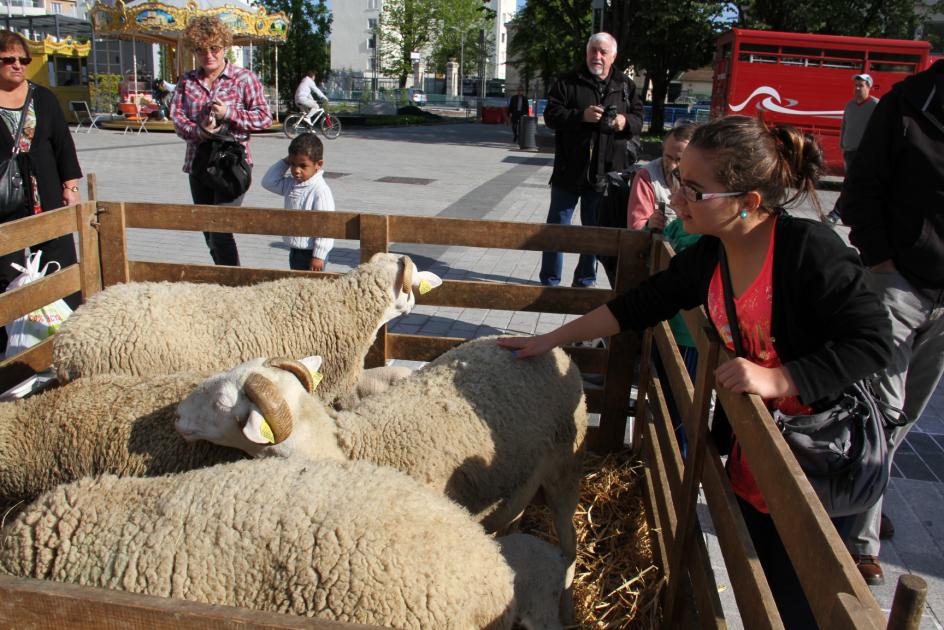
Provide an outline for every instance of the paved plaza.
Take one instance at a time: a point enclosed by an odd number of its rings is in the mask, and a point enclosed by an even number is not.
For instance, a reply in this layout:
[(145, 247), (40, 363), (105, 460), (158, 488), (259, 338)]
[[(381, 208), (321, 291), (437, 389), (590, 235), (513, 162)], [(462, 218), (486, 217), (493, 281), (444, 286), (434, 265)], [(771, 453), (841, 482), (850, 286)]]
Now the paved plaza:
[[(325, 172), (339, 211), (436, 217), (544, 222), (550, 198), (549, 180), (553, 158), (551, 153), (519, 151), (512, 143), (508, 126), (459, 123), (402, 128), (346, 129), (340, 139), (325, 142)], [(942, 628), (944, 609), (944, 386), (939, 388), (928, 409), (896, 457), (896, 465), (886, 500), (886, 510), (898, 530), (893, 540), (882, 542), (882, 558), (887, 584), (872, 589), (883, 608), (888, 611), (898, 576), (904, 571), (919, 574), (929, 582), (928, 607), (921, 628)], [(191, 203), (187, 177), (181, 170), (185, 144), (174, 135), (156, 133), (136, 135), (110, 131), (73, 134), (84, 173), (96, 173), (100, 200)], [(421, 269), (428, 269), (448, 279), (537, 283), (541, 253), (459, 247), (397, 245), (392, 250), (411, 254)], [(509, 332), (528, 334), (544, 332), (564, 322), (564, 315), (470, 309), (421, 307), (390, 325), (394, 332), (470, 337)], [(212, 264), (201, 234), (186, 232), (133, 231), (128, 240), (132, 259)], [(255, 135), (251, 144), (256, 180), (243, 205), (262, 208), (282, 208), (282, 199), (257, 185), (267, 167), (285, 155), (289, 140), (279, 133)], [(243, 266), (288, 269), (288, 250), (278, 236), (240, 235), (236, 236)], [(337, 240), (326, 270), (344, 272), (358, 263), (357, 241)], [(726, 610), (735, 610), (733, 594), (725, 575), (721, 556), (709, 522), (707, 538)], [(563, 286), (569, 286), (577, 256), (565, 255)], [(821, 191), (823, 207), (831, 208), (837, 193)], [(729, 627), (741, 627), (735, 612), (729, 615)], [(607, 287), (605, 275), (600, 271), (598, 286)]]

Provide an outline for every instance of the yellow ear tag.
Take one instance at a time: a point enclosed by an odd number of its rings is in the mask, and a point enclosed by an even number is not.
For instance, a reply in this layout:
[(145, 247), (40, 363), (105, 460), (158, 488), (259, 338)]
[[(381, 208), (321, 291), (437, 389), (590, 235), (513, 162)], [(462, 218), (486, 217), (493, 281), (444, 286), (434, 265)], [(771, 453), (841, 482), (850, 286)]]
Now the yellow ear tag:
[(312, 390), (316, 389), (317, 387), (322, 381), (324, 377), (323, 377), (322, 373), (315, 371), (311, 371), (310, 373), (312, 380)]
[(265, 438), (269, 443), (274, 444), (275, 442), (274, 435), (267, 421), (264, 418), (260, 427), (260, 432), (263, 438)]
[(421, 295), (427, 293), (432, 290), (432, 286), (430, 284), (428, 280), (424, 279), (420, 281), (419, 288), (419, 292)]

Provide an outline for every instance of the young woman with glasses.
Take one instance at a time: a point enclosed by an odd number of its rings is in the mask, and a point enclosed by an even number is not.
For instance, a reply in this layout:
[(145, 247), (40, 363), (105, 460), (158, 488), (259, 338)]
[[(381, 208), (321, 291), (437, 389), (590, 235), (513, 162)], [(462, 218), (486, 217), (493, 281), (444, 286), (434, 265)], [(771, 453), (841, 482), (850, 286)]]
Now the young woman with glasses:
[[(850, 385), (881, 370), (891, 357), (891, 326), (879, 298), (867, 286), (859, 257), (825, 223), (791, 217), (782, 208), (807, 197), (822, 214), (814, 188), (823, 164), (821, 150), (814, 141), (788, 126), (769, 128), (756, 118), (729, 116), (699, 127), (683, 154), (679, 168), (681, 183), (671, 202), (687, 233), (704, 235), (697, 242), (674, 257), (669, 268), (591, 312), (548, 333), (533, 337), (503, 338), (497, 342), (523, 358), (543, 353), (556, 346), (652, 326), (682, 310), (704, 306), (724, 342), (733, 350), (720, 277), (719, 252), (723, 248), (727, 256), (740, 332), (747, 357), (726, 361), (715, 370), (716, 385), (733, 391), (760, 395), (770, 406), (787, 414), (810, 413), (811, 407), (831, 403)], [(816, 628), (808, 603), (747, 463), (735, 440), (726, 467), (786, 628)], [(834, 519), (840, 529), (846, 524)]]
[[(0, 160), (7, 160), (12, 154), (15, 134), (22, 119), (23, 128), (18, 145), (23, 156), (20, 161), (29, 171), (33, 194), (32, 207), (12, 208), (0, 208), (0, 223), (81, 202), (81, 197), (78, 185), (82, 175), (71, 134), (59, 102), (49, 89), (35, 84), (28, 105), (26, 100), (31, 83), (26, 79), (27, 69), (32, 62), (27, 43), (20, 34), (4, 30), (0, 32)], [(77, 262), (73, 238), (69, 235), (36, 245), (33, 250), (43, 250), (42, 262), (57, 261), (63, 268)], [(22, 251), (0, 257), (0, 291), (19, 273), (11, 267), (10, 263), (25, 264)], [(72, 309), (77, 308), (81, 301), (80, 293), (65, 298)], [(0, 333), (1, 345), (5, 347), (5, 331)]]
[[(227, 48), (232, 44), (233, 32), (217, 17), (200, 16), (192, 19), (188, 24), (184, 34), (185, 43), (194, 55), (197, 68), (185, 74), (176, 85), (171, 110), (176, 133), (188, 142), (183, 169), (188, 174), (194, 204), (219, 205), (241, 205), (244, 194), (234, 200), (224, 198), (208, 184), (204, 178), (191, 173), (191, 166), (199, 144), (213, 135), (224, 133), (232, 136), (244, 145), (248, 162), (252, 162), (249, 146), (250, 132), (265, 129), (271, 125), (272, 119), (260, 81), (250, 70), (230, 64), (226, 59)], [(233, 234), (203, 232), (215, 265), (239, 266), (238, 251)]]

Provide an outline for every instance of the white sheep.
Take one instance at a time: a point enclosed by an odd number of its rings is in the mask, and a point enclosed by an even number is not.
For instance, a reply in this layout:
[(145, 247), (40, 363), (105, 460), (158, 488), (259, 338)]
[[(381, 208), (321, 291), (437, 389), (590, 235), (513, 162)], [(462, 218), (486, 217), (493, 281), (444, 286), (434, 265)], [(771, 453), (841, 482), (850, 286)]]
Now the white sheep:
[(517, 581), (501, 550), (461, 508), (399, 472), (368, 463), (269, 459), (264, 461), (246, 461), (156, 478), (120, 478), (109, 475), (58, 487), (32, 504), (5, 529), (0, 544), (0, 569), (8, 574), (252, 609), (408, 629), (449, 628), (510, 628), (517, 615), (515, 585), (534, 590), (520, 593), (528, 619), (545, 619), (527, 627), (561, 628), (554, 614), (563, 580), (563, 563), (552, 555), (537, 553), (532, 563), (519, 561), (542, 543), (525, 538), (502, 543), (524, 575)]
[(71, 482), (85, 476), (109, 473), (125, 476), (147, 476), (187, 470), (245, 458), (241, 451), (204, 443), (187, 444), (174, 429), (174, 415), (178, 403), (208, 376), (204, 372), (147, 377), (104, 375), (82, 379), (25, 399), (0, 404), (0, 497), (11, 499), (31, 499), (61, 483)]
[(319, 395), (330, 405), (354, 392), (367, 352), (381, 326), (398, 315), (410, 312), (415, 304), (414, 288), (424, 293), (442, 282), (431, 272), (419, 272), (409, 257), (378, 253), (368, 261), (338, 279), (288, 278), (241, 287), (175, 282), (117, 284), (93, 296), (69, 318), (56, 335), (52, 359), (60, 382), (101, 373), (144, 375), (195, 370), (223, 370), (255, 357), (322, 355), (328, 367)]
[(381, 367), (366, 369), (360, 375), (355, 391), (350, 395), (336, 401), (335, 407), (342, 409), (349, 409), (357, 405), (363, 399), (386, 391), (394, 384), (408, 377), (413, 373), (414, 369), (406, 366), (398, 365), (387, 365)]
[[(491, 532), (501, 531), (513, 522), (539, 490), (543, 489), (564, 554), (572, 563), (576, 557), (576, 535), (572, 519), (579, 499), (581, 476), (581, 448), (586, 432), (586, 409), (579, 369), (560, 348), (529, 361), (517, 361), (509, 351), (496, 346), (495, 338), (480, 338), (454, 348), (382, 393), (367, 398), (352, 410), (328, 411), (293, 374), (279, 368), (244, 365), (210, 378), (182, 402), (178, 409), (177, 427), (186, 440), (205, 440), (243, 450), (254, 456), (363, 459), (401, 470), (468, 509)], [(572, 565), (566, 586), (571, 585)]]

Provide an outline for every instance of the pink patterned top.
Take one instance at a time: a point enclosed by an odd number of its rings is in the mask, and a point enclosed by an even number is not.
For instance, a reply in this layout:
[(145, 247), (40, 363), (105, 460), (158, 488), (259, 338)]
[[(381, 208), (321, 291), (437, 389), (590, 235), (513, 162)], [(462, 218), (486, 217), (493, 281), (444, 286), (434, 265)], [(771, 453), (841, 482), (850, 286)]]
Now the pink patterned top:
[(177, 135), (187, 141), (187, 149), (182, 171), (189, 173), (196, 149), (201, 140), (200, 125), (208, 118), (212, 101), (217, 98), (229, 106), (226, 117), (223, 121), (232, 135), (245, 146), (247, 159), (251, 164), (252, 158), (248, 147), (250, 132), (268, 128), (272, 122), (272, 117), (265, 99), (262, 85), (254, 73), (249, 70), (227, 62), (222, 73), (218, 76), (211, 89), (208, 85), (202, 68), (187, 72), (178, 83), (172, 100), (171, 113)]

